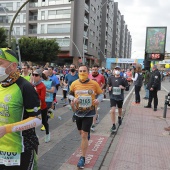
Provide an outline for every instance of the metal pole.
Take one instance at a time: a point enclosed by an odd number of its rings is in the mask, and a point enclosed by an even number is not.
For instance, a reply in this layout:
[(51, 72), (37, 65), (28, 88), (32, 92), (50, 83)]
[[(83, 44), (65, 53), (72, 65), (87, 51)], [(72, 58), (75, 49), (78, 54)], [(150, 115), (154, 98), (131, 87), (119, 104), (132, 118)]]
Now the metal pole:
[(166, 94), (165, 99), (164, 110), (163, 114), (163, 118), (166, 118), (167, 108), (167, 104), (168, 96)]
[(30, 0), (27, 0), (18, 10), (14, 16), (10, 26), (9, 32), (8, 43), (8, 47), (11, 48), (11, 34), (13, 26), (14, 23), (16, 18), (21, 10)]
[[(84, 50), (85, 39), (83, 34), (83, 52), (82, 56), (83, 60), (83, 64), (85, 64)], [(101, 8), (102, 10), (103, 6), (104, 6), (108, 3), (113, 2), (115, 1), (110, 0), (109, 2), (108, 0), (102, 4)], [(90, 21), (92, 21), (97, 15), (100, 11), (99, 9)], [(87, 27), (87, 32), (88, 32), (90, 25), (92, 22), (90, 22), (88, 28)]]
[(76, 44), (70, 39), (72, 43), (73, 43), (77, 50), (82, 60), (82, 58), (81, 54)]

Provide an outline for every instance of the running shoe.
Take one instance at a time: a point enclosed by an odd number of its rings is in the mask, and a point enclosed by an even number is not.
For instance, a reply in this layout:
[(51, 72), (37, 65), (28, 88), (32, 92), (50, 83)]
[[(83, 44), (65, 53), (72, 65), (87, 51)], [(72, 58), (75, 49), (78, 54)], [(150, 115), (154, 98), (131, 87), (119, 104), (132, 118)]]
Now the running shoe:
[(85, 158), (81, 156), (78, 162), (77, 167), (81, 169), (83, 169), (85, 165)]
[(94, 133), (95, 129), (95, 125), (92, 125), (91, 127), (91, 131), (93, 131)]
[(116, 132), (116, 125), (114, 124), (110, 130), (112, 132)]
[(50, 134), (51, 133), (45, 135), (45, 141), (47, 144), (50, 140)]
[(96, 124), (99, 124), (99, 114), (97, 114), (96, 119)]
[(41, 131), (45, 131), (45, 129), (44, 124), (41, 128)]
[(51, 109), (49, 109), (48, 114), (49, 118), (53, 119), (54, 117), (54, 111)]

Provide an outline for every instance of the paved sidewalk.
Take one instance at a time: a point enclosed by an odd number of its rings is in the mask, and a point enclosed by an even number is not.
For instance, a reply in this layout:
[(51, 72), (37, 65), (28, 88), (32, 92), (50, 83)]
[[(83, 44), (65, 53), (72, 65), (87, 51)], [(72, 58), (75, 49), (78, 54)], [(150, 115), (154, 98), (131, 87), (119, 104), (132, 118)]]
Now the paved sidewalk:
[(141, 95), (141, 101), (140, 105), (133, 105), (135, 95), (133, 95), (129, 104), (129, 109), (124, 116), (123, 123), (120, 127), (108, 152), (106, 156), (102, 166), (99, 168), (102, 170), (170, 170), (170, 157), (169, 159), (170, 151), (170, 137), (169, 133), (165, 132), (164, 127), (170, 126), (170, 107), (168, 107), (167, 112), (167, 118), (163, 120), (163, 111), (165, 96), (167, 93), (164, 89), (158, 92), (158, 96), (159, 103), (157, 112), (150, 108), (144, 108), (145, 104), (146, 106), (148, 101), (143, 99), (144, 95), (143, 87), (140, 93)]

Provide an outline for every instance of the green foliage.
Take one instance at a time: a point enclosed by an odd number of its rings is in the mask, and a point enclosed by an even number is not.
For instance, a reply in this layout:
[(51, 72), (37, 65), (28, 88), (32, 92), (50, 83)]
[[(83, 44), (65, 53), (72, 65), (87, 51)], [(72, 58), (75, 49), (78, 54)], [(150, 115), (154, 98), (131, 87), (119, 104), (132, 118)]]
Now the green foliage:
[(7, 39), (6, 30), (5, 29), (1, 27), (0, 30), (0, 48), (4, 48), (8, 46), (7, 43)]
[(29, 38), (27, 37), (22, 37), (19, 41), (20, 50), (22, 61), (42, 62), (55, 62), (57, 58), (57, 55), (60, 49), (59, 48), (58, 44), (55, 39), (49, 39), (51, 40), (45, 39), (38, 39), (34, 37)]

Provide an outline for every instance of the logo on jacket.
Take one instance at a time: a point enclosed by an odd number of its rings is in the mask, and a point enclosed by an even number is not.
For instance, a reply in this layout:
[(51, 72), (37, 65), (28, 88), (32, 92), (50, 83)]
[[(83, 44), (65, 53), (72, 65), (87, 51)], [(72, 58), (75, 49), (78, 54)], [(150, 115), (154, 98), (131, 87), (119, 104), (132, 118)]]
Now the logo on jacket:
[(4, 98), (5, 103), (6, 102), (9, 102), (10, 101), (12, 97), (11, 94), (7, 94)]

